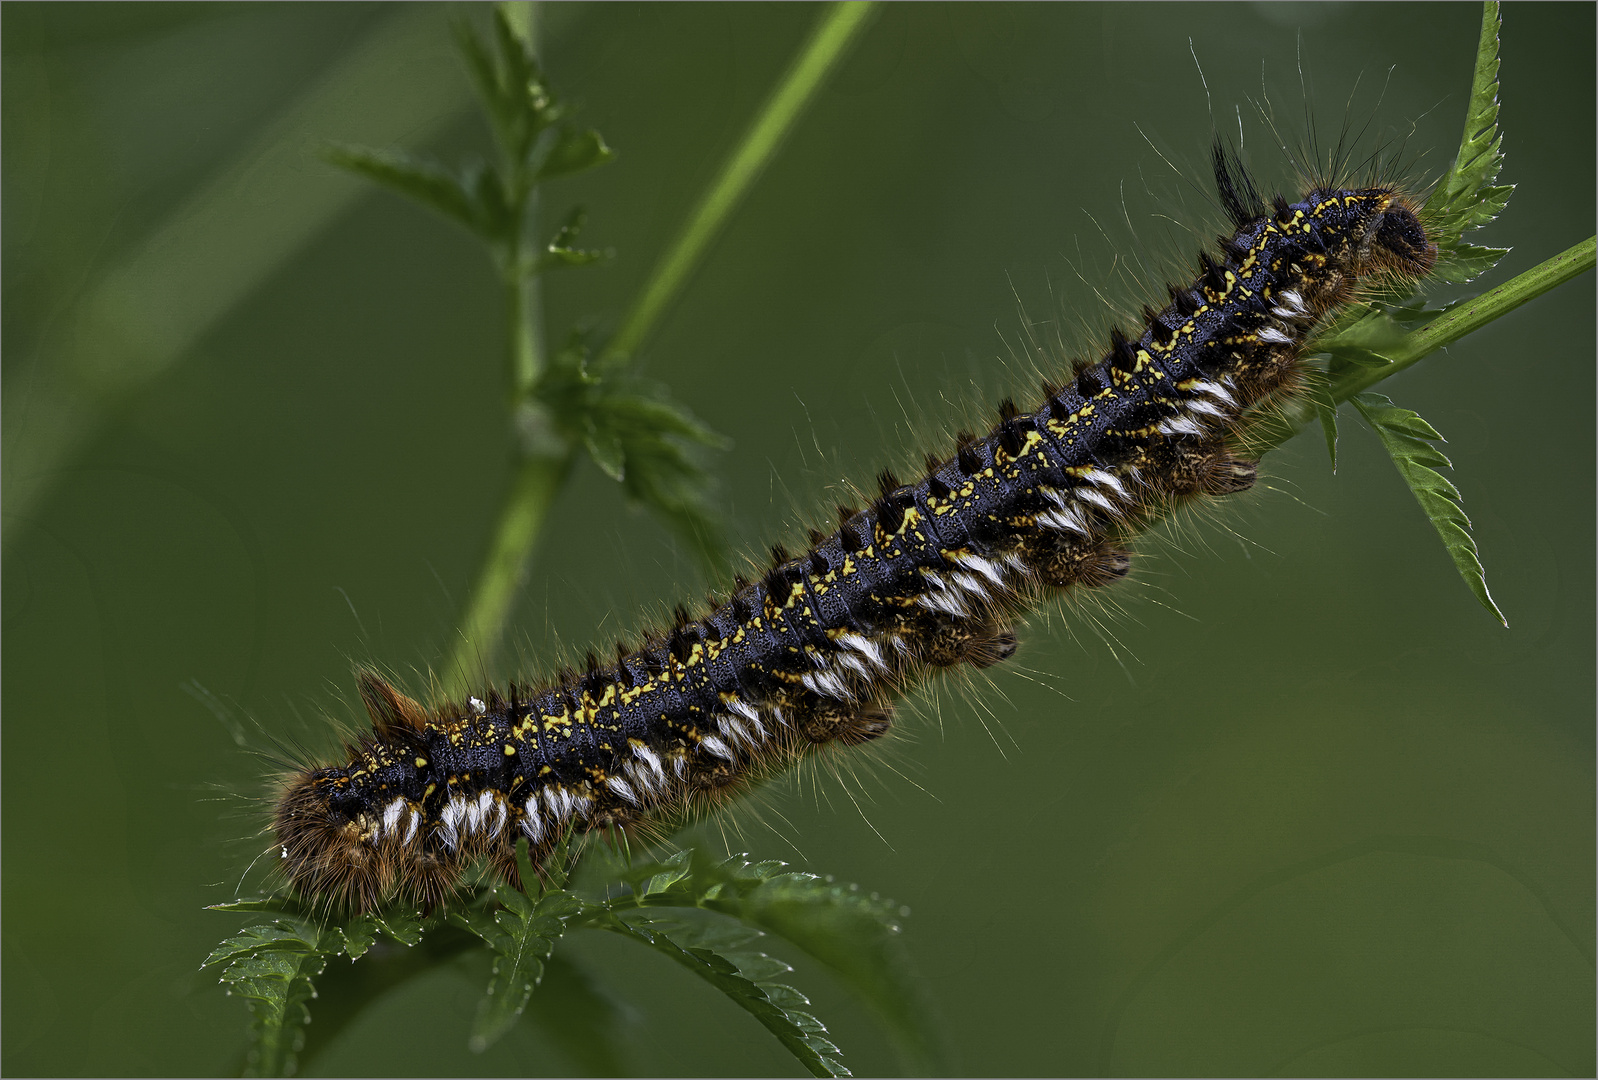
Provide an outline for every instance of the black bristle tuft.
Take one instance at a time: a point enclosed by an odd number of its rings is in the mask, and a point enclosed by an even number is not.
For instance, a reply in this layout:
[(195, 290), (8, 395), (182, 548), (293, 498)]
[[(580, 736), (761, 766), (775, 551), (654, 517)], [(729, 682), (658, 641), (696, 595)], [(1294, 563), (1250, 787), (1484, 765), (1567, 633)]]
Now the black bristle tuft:
[(1108, 358), (1111, 366), (1124, 373), (1130, 373), (1135, 370), (1137, 361), (1136, 350), (1121, 331), (1117, 328), (1111, 330), (1110, 337), (1111, 351)]
[(873, 506), (873, 512), (881, 529), (888, 535), (896, 533), (903, 524), (905, 511), (892, 496), (885, 496)]
[(1020, 410), (1016, 405), (1012, 398), (1007, 397), (998, 404), (998, 412), (1001, 423), (1009, 421), (1020, 414)]
[(813, 551), (810, 556), (809, 565), (811, 574), (818, 578), (825, 577), (832, 569), (826, 557), (819, 551)]
[(820, 545), (826, 539), (826, 535), (818, 529), (812, 527), (807, 530), (807, 534), (809, 541), (812, 546)]
[(776, 543), (771, 546), (770, 554), (773, 567), (778, 567), (790, 560), (791, 556), (787, 548), (782, 543)]
[(900, 482), (894, 472), (890, 469), (884, 469), (878, 474), (877, 481), (880, 494), (886, 496), (890, 494), (900, 486)]
[(853, 553), (861, 551), (866, 546), (857, 529), (850, 523), (846, 521), (840, 528), (839, 535), (842, 546), (845, 551)]
[(929, 452), (925, 455), (924, 462), (925, 473), (929, 474), (934, 473), (941, 468), (942, 462), (938, 456)]
[(1106, 387), (1106, 383), (1098, 367), (1090, 366), (1082, 369), (1078, 374), (1075, 385), (1078, 395), (1085, 399), (1090, 399), (1103, 392)]
[(962, 440), (956, 455), (956, 463), (962, 475), (969, 477), (976, 475), (982, 468), (981, 460), (974, 447), (972, 442)]
[(952, 489), (934, 473), (927, 480), (929, 498), (942, 501), (952, 495)]
[(1217, 137), (1212, 148), (1212, 159), (1215, 182), (1222, 207), (1236, 228), (1241, 229), (1264, 215), (1264, 202), (1240, 158), (1221, 138)]
[(1278, 224), (1285, 224), (1292, 220), (1293, 210), (1285, 197), (1278, 193), (1272, 197), (1272, 207), (1274, 211), (1274, 217)]

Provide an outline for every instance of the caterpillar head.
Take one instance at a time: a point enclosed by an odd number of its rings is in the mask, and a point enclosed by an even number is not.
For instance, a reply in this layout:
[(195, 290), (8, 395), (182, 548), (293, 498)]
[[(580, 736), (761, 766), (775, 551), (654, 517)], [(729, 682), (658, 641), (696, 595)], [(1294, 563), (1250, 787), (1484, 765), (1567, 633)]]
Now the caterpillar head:
[(334, 768), (308, 769), (291, 779), (278, 802), (274, 823), (281, 867), (297, 891), (312, 899), (324, 899), (357, 912), (375, 907), (394, 882), (394, 864), (376, 842), (376, 824), (364, 811), (347, 770)]
[(1369, 258), (1374, 267), (1408, 279), (1427, 275), (1435, 265), (1438, 255), (1437, 245), (1430, 240), (1417, 212), (1407, 201), (1390, 190), (1379, 191), (1378, 209), (1369, 227)]

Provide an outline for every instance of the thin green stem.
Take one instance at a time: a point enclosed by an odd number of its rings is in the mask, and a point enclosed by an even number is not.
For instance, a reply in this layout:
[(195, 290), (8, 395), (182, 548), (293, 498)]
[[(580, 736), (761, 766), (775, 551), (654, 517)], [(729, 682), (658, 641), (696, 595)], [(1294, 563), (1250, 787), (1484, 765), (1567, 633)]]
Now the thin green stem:
[(681, 289), (722, 225), (772, 157), (825, 78), (875, 12), (873, 3), (836, 3), (825, 10), (805, 47), (782, 79), (689, 218), (683, 230), (660, 261), (600, 359), (601, 366), (622, 363), (635, 353), (675, 294)]
[[(671, 298), (683, 285), (715, 234), (769, 161), (827, 75), (868, 20), (874, 5), (842, 3), (828, 8), (804, 48), (696, 208), (675, 244), (657, 267), (605, 354), (606, 361), (624, 360), (639, 346)], [(550, 504), (570, 471), (575, 451), (551, 453), (546, 447), (523, 448), (511, 484), (497, 514), (493, 536), (463, 617), (459, 638), (439, 679), (445, 694), (457, 698), (493, 663), (512, 605), (528, 573), (531, 557)], [(513, 409), (523, 407), (544, 368), (540, 304), (534, 264), (524, 246), (525, 227), (516, 229), (514, 247), (505, 252), (509, 384)], [(521, 3), (502, 4), (511, 26), (532, 44), (537, 22), (535, 5)], [(532, 224), (536, 202), (530, 197), (524, 206), (523, 226)]]
[[(530, 270), (531, 262), (525, 250), (525, 241), (517, 240), (516, 249), (508, 258), (504, 274), (507, 300), (508, 374), (510, 402), (513, 407), (522, 403), (533, 390), (544, 367), (541, 300), (538, 276)], [(525, 216), (536, 221), (536, 195), (530, 195)]]
[(495, 657), (512, 602), (526, 577), (531, 553), (549, 508), (570, 470), (572, 455), (561, 457), (532, 456), (521, 460), (501, 508), (490, 544), (463, 618), (457, 643), (439, 679), (447, 696), (459, 698), (483, 672)]
[[(1333, 407), (1363, 392), (1439, 350), (1499, 318), (1518, 307), (1593, 268), (1598, 257), (1598, 238), (1588, 238), (1554, 257), (1450, 311), (1381, 352), (1391, 363), (1379, 367), (1361, 368), (1335, 381), (1326, 390)], [(1249, 440), (1253, 450), (1263, 453), (1282, 445), (1316, 418), (1314, 402), (1306, 402), (1286, 416), (1266, 418)]]
[(1436, 351), (1458, 340), (1561, 284), (1593, 268), (1598, 251), (1598, 238), (1590, 237), (1539, 265), (1465, 303), (1411, 334), (1396, 348), (1384, 352), (1393, 362), (1388, 367), (1366, 370), (1353, 374), (1334, 387), (1334, 399), (1339, 402), (1346, 400)]

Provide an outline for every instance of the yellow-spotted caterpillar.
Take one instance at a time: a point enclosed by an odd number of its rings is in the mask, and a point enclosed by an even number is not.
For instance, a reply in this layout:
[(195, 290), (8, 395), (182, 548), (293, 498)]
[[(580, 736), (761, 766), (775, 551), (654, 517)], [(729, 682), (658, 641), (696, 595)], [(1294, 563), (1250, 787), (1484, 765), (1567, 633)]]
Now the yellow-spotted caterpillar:
[(1303, 386), (1302, 347), (1314, 328), (1376, 281), (1423, 277), (1437, 258), (1415, 203), (1394, 187), (1318, 185), (1296, 200), (1263, 200), (1235, 157), (1218, 145), (1213, 160), (1221, 201), (1234, 229), (1160, 311), (1146, 309), (1139, 334), (1111, 333), (1109, 353), (1060, 384), (1045, 382), (1040, 403), (1028, 410), (1006, 400), (986, 435), (959, 434), (950, 453), (929, 456), (924, 474), (909, 484), (883, 471), (876, 500), (863, 509), (842, 507), (832, 532), (811, 531), (809, 549), (796, 556), (779, 547), (760, 581), (737, 580), (727, 598), (697, 618), (681, 607), (671, 628), (539, 686), (510, 685), (458, 703), (422, 707), (370, 672), (359, 679), (373, 729), (349, 747), (343, 764), (305, 769), (286, 783), (274, 821), (282, 868), (302, 894), (361, 911), (397, 894), (431, 905), (450, 897), (468, 866), (483, 859), (515, 881), (517, 840), (526, 838), (536, 867), (568, 831), (645, 826), (673, 820), (827, 743), (866, 743), (889, 730), (895, 699), (941, 668), (991, 665), (1014, 653), (1014, 619), (1058, 591), (1109, 584), (1129, 572), (1129, 538), (1185, 500), (1245, 490), (1256, 477), (1243, 432), (1251, 415)]

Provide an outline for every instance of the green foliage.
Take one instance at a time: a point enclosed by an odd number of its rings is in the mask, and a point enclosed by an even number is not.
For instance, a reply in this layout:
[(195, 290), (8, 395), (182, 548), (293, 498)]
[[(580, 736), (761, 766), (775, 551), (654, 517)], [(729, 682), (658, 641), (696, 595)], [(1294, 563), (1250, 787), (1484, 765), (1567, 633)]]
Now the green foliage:
[(826, 1027), (805, 1009), (810, 1003), (798, 990), (772, 980), (791, 971), (790, 965), (748, 947), (762, 935), (757, 931), (726, 922), (693, 924), (650, 915), (636, 914), (629, 918), (612, 915), (596, 924), (662, 952), (717, 989), (757, 1019), (812, 1075), (824, 1077), (853, 1075), (843, 1066), (839, 1049), (826, 1036)]
[(1504, 210), (1514, 185), (1495, 185), (1503, 162), (1502, 137), (1497, 126), (1500, 15), (1497, 0), (1484, 3), (1483, 21), (1463, 137), (1455, 162), (1434, 189), (1424, 208), (1439, 249), (1439, 259), (1433, 274), (1438, 281), (1469, 282), (1493, 266), (1509, 249), (1468, 245), (1461, 240), (1463, 233), (1491, 222)]
[[(481, 1053), (519, 1020), (550, 970), (557, 970), (592, 1007), (578, 1011), (581, 1024), (602, 1026), (608, 1015), (602, 1000), (568, 965), (556, 968), (552, 954), (560, 938), (576, 929), (596, 929), (618, 934), (671, 957), (755, 1017), (815, 1076), (848, 1076), (839, 1051), (799, 990), (776, 980), (793, 972), (791, 966), (754, 947), (767, 933), (783, 939), (826, 964), (891, 1026), (908, 1064), (919, 1069), (941, 1062), (932, 1010), (898, 941), (902, 908), (852, 886), (793, 871), (780, 862), (712, 861), (686, 849), (661, 862), (607, 867), (616, 872), (596, 889), (567, 889), (564, 870), (573, 860), (564, 847), (548, 861), (556, 870), (530, 892), (498, 884), (425, 919), (403, 906), (322, 926), (297, 902), (277, 897), (217, 905), (215, 910), (273, 912), (279, 918), (247, 929), (220, 944), (204, 964), (222, 968), (222, 983), (251, 1003), (250, 1068), (264, 1076), (292, 1074), (303, 1043), (315, 981), (334, 955), (357, 959), (381, 939), (413, 947), (429, 934), (457, 929), (479, 940), (495, 958), (468, 1040), (469, 1049)], [(538, 883), (523, 839), (516, 849), (523, 880)]]
[(1449, 459), (1432, 444), (1443, 440), (1441, 435), (1416, 413), (1397, 407), (1383, 395), (1368, 393), (1353, 398), (1356, 407), (1382, 441), (1399, 472), (1433, 524), (1460, 573), (1481, 604), (1507, 626), (1507, 622), (1490, 595), (1457, 488), (1437, 470), (1452, 467)]
[[(1408, 301), (1414, 289), (1401, 289), (1379, 296), (1344, 313), (1310, 342), (1305, 351), (1325, 354), (1329, 392), (1310, 404), (1323, 431), (1332, 465), (1336, 469), (1337, 403), (1351, 398), (1381, 438), (1398, 469), (1426, 511), (1460, 573), (1483, 606), (1504, 621), (1490, 595), (1457, 488), (1435, 471), (1450, 462), (1426, 441), (1441, 437), (1416, 414), (1397, 408), (1385, 398), (1359, 392), (1438, 346), (1426, 346), (1422, 331), (1459, 306), (1458, 302), (1438, 308)], [(1503, 163), (1502, 136), (1497, 127), (1499, 18), (1497, 2), (1486, 2), (1472, 88), (1460, 149), (1452, 166), (1435, 187), (1423, 210), (1429, 234), (1438, 247), (1438, 260), (1431, 279), (1443, 282), (1467, 282), (1492, 268), (1509, 249), (1466, 244), (1461, 236), (1496, 219), (1506, 205), (1514, 186), (1495, 184)]]
[(589, 265), (610, 256), (608, 251), (577, 246), (587, 215), (583, 207), (573, 207), (544, 241), (530, 242), (536, 188), (550, 179), (572, 175), (611, 162), (616, 155), (597, 131), (572, 124), (567, 108), (547, 82), (528, 43), (515, 32), (503, 10), (496, 7), (488, 42), (462, 23), (456, 37), (498, 146), (497, 162), (470, 161), (458, 168), (414, 155), (349, 146), (331, 148), (325, 156), (331, 163), (422, 203), (468, 229), (488, 246), (511, 292), (512, 404), (525, 455), (549, 460), (558, 472), (573, 452), (585, 451), (604, 473), (693, 547), (707, 566), (718, 568), (726, 551), (721, 526), (708, 498), (709, 474), (695, 462), (692, 447), (720, 447), (726, 442), (675, 402), (663, 386), (642, 382), (624, 366), (600, 368), (590, 362), (585, 336), (574, 331), (566, 347), (545, 363), (534, 334), (526, 290), (532, 278), (551, 270)]

